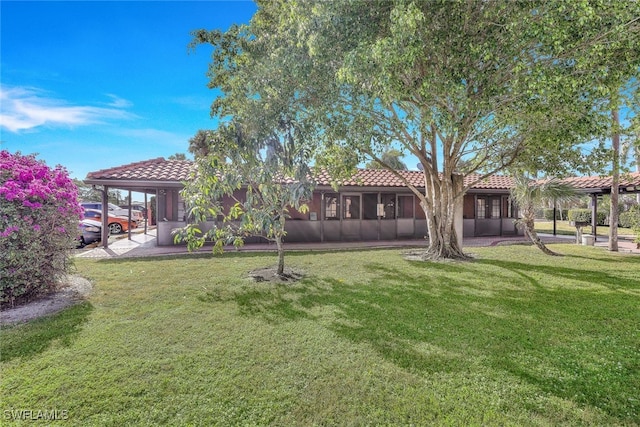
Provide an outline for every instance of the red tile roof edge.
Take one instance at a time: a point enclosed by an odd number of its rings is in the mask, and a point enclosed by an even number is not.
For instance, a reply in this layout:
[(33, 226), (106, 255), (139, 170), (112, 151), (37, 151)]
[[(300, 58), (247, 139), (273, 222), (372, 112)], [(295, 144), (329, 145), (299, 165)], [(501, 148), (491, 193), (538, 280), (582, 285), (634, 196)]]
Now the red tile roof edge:
[(159, 158), (150, 159), (127, 164), (110, 168), (103, 169), (96, 171), (88, 173), (86, 179), (100, 179), (95, 177), (100, 175), (104, 175), (108, 173), (112, 173), (130, 170), (136, 168), (166, 161), (163, 157), (157, 157)]
[[(169, 181), (185, 181), (193, 164), (192, 160), (167, 160), (162, 157), (141, 161), (88, 173), (86, 180)], [(405, 183), (391, 171), (383, 169), (358, 169), (355, 175), (339, 184), (342, 186), (387, 187), (406, 187)], [(504, 175), (492, 175), (475, 184), (472, 189), (495, 190), (508, 190), (514, 186), (512, 177)], [(572, 184), (579, 189), (610, 187), (608, 182), (612, 178), (605, 176), (566, 177), (563, 181)], [(424, 187), (424, 177), (422, 171), (397, 171), (402, 175), (413, 185), (419, 188)], [(621, 175), (620, 186), (640, 186), (640, 172)], [(325, 170), (317, 175), (319, 185), (327, 186), (331, 184), (331, 179)], [(473, 174), (465, 177), (465, 186), (478, 179), (481, 175)], [(629, 174), (632, 180), (627, 180)]]
[[(160, 157), (153, 159), (136, 162), (116, 167), (98, 170), (87, 174), (86, 180), (167, 181), (183, 181), (188, 179), (188, 170), (194, 163), (189, 160), (168, 160)], [(405, 183), (391, 171), (383, 169), (358, 169), (354, 176), (341, 182), (339, 186), (390, 187), (406, 187)], [(513, 183), (509, 176), (495, 175), (486, 178), (473, 187), (477, 189), (509, 189)], [(424, 174), (420, 171), (406, 171), (397, 171), (402, 175), (413, 185), (420, 188), (424, 186)], [(325, 170), (316, 175), (318, 185), (327, 186), (331, 184), (331, 178)], [(465, 178), (465, 185), (477, 179), (480, 175), (472, 175)], [(170, 168), (173, 164), (177, 168)]]

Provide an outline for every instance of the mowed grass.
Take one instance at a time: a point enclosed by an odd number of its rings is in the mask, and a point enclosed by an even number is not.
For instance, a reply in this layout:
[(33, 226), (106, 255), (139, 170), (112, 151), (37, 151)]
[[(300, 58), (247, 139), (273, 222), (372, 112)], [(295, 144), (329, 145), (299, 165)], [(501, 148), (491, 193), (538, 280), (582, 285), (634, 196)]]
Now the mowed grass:
[[(219, 257), (203, 256), (117, 260), (77, 260), (77, 271), (94, 282), (94, 291), (86, 303), (39, 322), (2, 329), (0, 410), (67, 410), (65, 425), (133, 426), (137, 425), (638, 425), (640, 418), (640, 255), (609, 254), (598, 248), (569, 245), (553, 245), (565, 257), (547, 257), (531, 246), (473, 247), (474, 262), (427, 263), (404, 260), (401, 250), (349, 251), (330, 253), (289, 253), (287, 264), (306, 272), (306, 279), (294, 284), (253, 283), (245, 277), (249, 270), (275, 263), (274, 254), (229, 253)], [(3, 425), (12, 423), (3, 411)]]
[[(576, 235), (576, 226), (570, 225), (569, 221), (558, 221), (556, 223), (556, 234), (567, 235)], [(538, 233), (553, 233), (553, 221), (549, 221), (535, 220), (535, 228)], [(609, 226), (596, 226), (597, 236), (608, 236), (609, 232)], [(618, 235), (627, 235), (631, 236), (635, 234), (633, 232), (630, 228), (618, 227)], [(589, 225), (582, 228), (583, 234), (592, 234), (592, 227)]]

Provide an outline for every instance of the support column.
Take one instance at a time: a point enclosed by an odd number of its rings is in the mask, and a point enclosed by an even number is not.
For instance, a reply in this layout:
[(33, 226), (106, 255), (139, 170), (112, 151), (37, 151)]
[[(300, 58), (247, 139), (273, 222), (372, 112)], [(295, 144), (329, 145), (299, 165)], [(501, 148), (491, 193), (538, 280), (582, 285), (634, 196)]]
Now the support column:
[(108, 248), (109, 231), (108, 222), (108, 187), (104, 186), (101, 192), (101, 196), (102, 210), (101, 214), (102, 222), (102, 229), (101, 242), (104, 249)]
[(597, 241), (597, 195), (595, 194), (591, 194), (592, 216), (591, 220), (592, 224), (592, 234), (594, 238), (594, 242)]
[(321, 193), (321, 205), (319, 214), (320, 224), (320, 234), (321, 242), (324, 242), (324, 231), (325, 209), (325, 193), (323, 190)]
[(471, 237), (477, 237), (476, 230), (477, 232), (477, 223), (478, 217), (477, 215), (478, 211), (477, 207), (478, 203), (478, 198), (477, 194), (474, 194), (474, 225), (473, 236)]
[(377, 234), (378, 240), (381, 240), (381, 226), (382, 220), (380, 215), (378, 215), (378, 207), (381, 203), (381, 194), (379, 191), (377, 194), (376, 217), (377, 215)]
[(131, 240), (132, 232), (131, 227), (132, 223), (131, 219), (132, 211), (131, 203), (132, 204), (131, 190), (129, 190), (128, 193), (128, 240)]
[(148, 226), (149, 218), (148, 211), (150, 210), (148, 206), (148, 198), (147, 200), (148, 195), (146, 191), (144, 193), (144, 206), (145, 210), (144, 219), (144, 234), (146, 235), (148, 231)]
[(553, 236), (556, 236), (557, 234), (557, 224), (556, 213), (557, 211), (556, 200), (554, 197), (553, 204)]

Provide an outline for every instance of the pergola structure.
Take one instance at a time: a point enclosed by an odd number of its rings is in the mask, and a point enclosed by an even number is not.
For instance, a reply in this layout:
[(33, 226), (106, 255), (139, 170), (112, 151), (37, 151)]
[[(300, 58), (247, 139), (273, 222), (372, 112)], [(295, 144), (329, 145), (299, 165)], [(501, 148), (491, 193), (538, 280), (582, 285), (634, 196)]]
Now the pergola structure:
[[(587, 176), (585, 177), (572, 177), (561, 180), (564, 183), (570, 185), (576, 189), (578, 193), (589, 195), (591, 199), (591, 205), (592, 213), (591, 218), (592, 234), (595, 242), (596, 239), (597, 219), (597, 198), (612, 192), (612, 182), (613, 180), (611, 176)], [(620, 174), (618, 194), (640, 194), (640, 172)], [(554, 235), (556, 227), (556, 216), (554, 213)]]

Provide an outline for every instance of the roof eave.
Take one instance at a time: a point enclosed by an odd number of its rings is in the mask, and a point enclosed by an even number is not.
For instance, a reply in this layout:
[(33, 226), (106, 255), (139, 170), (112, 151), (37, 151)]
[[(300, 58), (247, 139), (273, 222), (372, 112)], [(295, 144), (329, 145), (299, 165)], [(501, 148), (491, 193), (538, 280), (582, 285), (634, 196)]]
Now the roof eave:
[(180, 189), (184, 187), (184, 182), (182, 181), (169, 180), (165, 181), (151, 180), (133, 180), (111, 179), (97, 179), (93, 178), (91, 179), (85, 179), (83, 182), (88, 185), (98, 185), (124, 189), (133, 189), (137, 188), (154, 189), (158, 189), (175, 188)]

